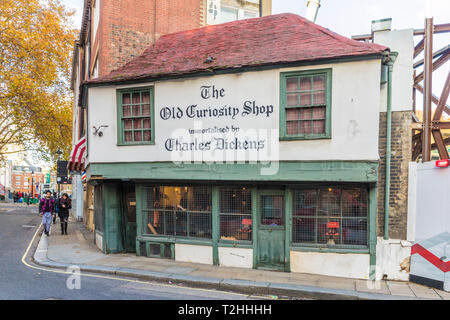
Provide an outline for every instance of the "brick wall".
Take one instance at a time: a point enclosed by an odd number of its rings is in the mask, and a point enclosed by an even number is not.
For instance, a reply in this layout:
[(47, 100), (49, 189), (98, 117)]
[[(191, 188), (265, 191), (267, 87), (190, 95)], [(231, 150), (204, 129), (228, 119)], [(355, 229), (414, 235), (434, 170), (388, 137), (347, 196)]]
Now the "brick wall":
[[(389, 237), (393, 239), (406, 239), (407, 227), (408, 182), (408, 164), (411, 158), (411, 111), (392, 112), (391, 173), (391, 181), (389, 207)], [(380, 127), (379, 150), (380, 158), (378, 186), (378, 236), (383, 236), (384, 232), (385, 171), (386, 137), (386, 111), (380, 114)]]
[(163, 1), (121, 0), (109, 0), (107, 1), (102, 1), (101, 13), (98, 36), (100, 45), (99, 50), (99, 76), (104, 75), (128, 62), (143, 53), (143, 51), (162, 35), (200, 27), (204, 18), (204, 9), (203, 0), (167, 0)]

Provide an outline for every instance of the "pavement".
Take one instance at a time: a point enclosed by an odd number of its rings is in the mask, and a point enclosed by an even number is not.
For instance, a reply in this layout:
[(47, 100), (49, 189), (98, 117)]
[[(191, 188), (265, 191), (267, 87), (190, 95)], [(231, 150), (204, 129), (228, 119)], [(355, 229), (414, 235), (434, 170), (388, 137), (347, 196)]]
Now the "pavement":
[(99, 273), (135, 278), (143, 280), (196, 288), (205, 288), (231, 292), (250, 294), (260, 294), (274, 299), (283, 298), (317, 299), (374, 300), (450, 300), (450, 293), (409, 282), (383, 280), (375, 282), (364, 280), (297, 273), (291, 273), (241, 268), (234, 268), (175, 261), (175, 260), (140, 257), (133, 254), (104, 254), (94, 245), (94, 235), (80, 222), (69, 220), (68, 235), (61, 235), (59, 221), (52, 228), (50, 237), (42, 235), (33, 258), (36, 264), (47, 267), (65, 269), (70, 266), (76, 265), (82, 272)]

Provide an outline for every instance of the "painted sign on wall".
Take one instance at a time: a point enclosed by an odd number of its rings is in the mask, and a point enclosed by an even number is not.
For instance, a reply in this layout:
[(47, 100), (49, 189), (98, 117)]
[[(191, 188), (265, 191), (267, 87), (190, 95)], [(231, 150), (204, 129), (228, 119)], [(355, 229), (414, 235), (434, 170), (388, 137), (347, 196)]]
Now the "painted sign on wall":
[[(156, 143), (164, 147), (162, 151), (168, 153), (172, 162), (217, 162), (254, 161), (263, 161), (278, 160), (278, 112), (275, 108), (273, 101), (260, 94), (253, 94), (240, 90), (236, 92), (225, 85), (211, 84), (203, 84), (196, 87), (195, 89), (181, 86), (177, 88), (177, 94), (179, 98), (173, 101), (159, 101), (156, 105), (155, 116), (159, 128)], [(160, 97), (171, 97), (161, 93)], [(183, 90), (189, 91), (184, 94)]]

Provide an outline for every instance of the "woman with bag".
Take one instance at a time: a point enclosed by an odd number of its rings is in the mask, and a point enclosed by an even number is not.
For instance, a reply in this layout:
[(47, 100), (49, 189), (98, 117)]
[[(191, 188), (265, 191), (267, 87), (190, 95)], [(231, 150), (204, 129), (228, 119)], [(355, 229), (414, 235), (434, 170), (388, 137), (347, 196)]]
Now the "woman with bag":
[(69, 213), (69, 209), (71, 209), (71, 199), (69, 198), (67, 193), (64, 193), (62, 197), (59, 199), (58, 206), (58, 215), (60, 220), (61, 226), (61, 234), (63, 235), (67, 235), (67, 228)]

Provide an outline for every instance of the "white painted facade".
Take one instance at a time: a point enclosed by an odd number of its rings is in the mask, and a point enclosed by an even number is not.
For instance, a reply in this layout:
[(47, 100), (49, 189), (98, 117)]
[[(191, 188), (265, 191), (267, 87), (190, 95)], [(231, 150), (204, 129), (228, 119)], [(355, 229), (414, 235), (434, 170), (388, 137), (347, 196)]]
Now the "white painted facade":
[(178, 261), (196, 263), (206, 264), (213, 265), (213, 252), (212, 246), (183, 244), (177, 243), (175, 245), (175, 260)]
[[(173, 161), (172, 154), (164, 149), (164, 143), (176, 130), (194, 128), (199, 125), (203, 128), (238, 124), (241, 129), (258, 131), (267, 128), (269, 133), (278, 134), (279, 126), (280, 82), (280, 73), (285, 72), (332, 68), (331, 139), (280, 141), (274, 135), (272, 140), (278, 148), (269, 156), (279, 156), (280, 161), (299, 160), (378, 160), (379, 113), (380, 99), (380, 60), (367, 60), (356, 62), (351, 62), (231, 74), (147, 83), (138, 86), (154, 86), (155, 145), (125, 146), (117, 146), (117, 104), (116, 91), (125, 86), (106, 86), (89, 88), (88, 100), (88, 152), (87, 163), (136, 162)], [(270, 105), (274, 107), (270, 117), (247, 116), (245, 119), (233, 120), (223, 118), (218, 120), (210, 119), (201, 122), (187, 119), (168, 121), (161, 120), (161, 109), (167, 107), (181, 107), (184, 111), (187, 106), (194, 104), (205, 107), (240, 106), (247, 100), (255, 101), (257, 105)], [(200, 86), (213, 86), (225, 89), (225, 98), (204, 102), (200, 96)], [(108, 125), (102, 137), (93, 135), (92, 126)], [(134, 85), (125, 87), (138, 87)]]
[(370, 254), (333, 253), (311, 252), (290, 251), (291, 271), (294, 272), (324, 275), (349, 278), (364, 279), (368, 279), (370, 268)]
[(219, 265), (228, 267), (253, 268), (253, 249), (245, 248), (223, 247), (218, 247), (219, 257)]
[[(413, 29), (405, 29), (401, 30), (389, 30), (374, 32), (374, 43), (380, 44), (389, 47), (392, 52), (397, 52), (398, 56), (394, 64), (392, 76), (392, 111), (412, 111), (412, 106), (413, 70), (413, 64), (414, 42)], [(387, 86), (382, 86), (382, 98), (380, 108), (380, 112), (386, 112), (387, 96)]]

